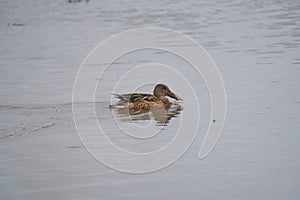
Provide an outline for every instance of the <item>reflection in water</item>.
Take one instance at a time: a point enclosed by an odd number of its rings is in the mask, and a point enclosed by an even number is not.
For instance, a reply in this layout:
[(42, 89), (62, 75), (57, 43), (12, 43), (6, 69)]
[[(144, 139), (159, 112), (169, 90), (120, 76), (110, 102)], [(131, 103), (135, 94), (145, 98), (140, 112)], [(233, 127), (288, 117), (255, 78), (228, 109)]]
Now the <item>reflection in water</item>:
[(155, 107), (149, 110), (143, 109), (138, 109), (118, 108), (113, 108), (114, 114), (114, 116), (118, 117), (121, 121), (126, 122), (137, 122), (141, 121), (145, 122), (146, 121), (155, 120), (157, 126), (167, 126), (171, 119), (175, 117), (179, 116), (183, 108), (180, 104), (176, 103), (174, 103), (169, 107), (171, 108), (167, 109), (163, 107)]
[[(119, 113), (116, 115), (121, 117), (121, 121), (126, 121), (135, 122), (149, 120), (153, 119), (157, 122), (156, 124), (160, 126), (164, 126), (168, 124), (171, 118), (175, 117), (179, 114), (183, 107), (176, 102), (184, 100), (170, 90), (166, 85), (162, 84), (158, 84), (154, 87), (153, 94), (138, 93), (120, 94), (114, 94), (114, 96), (120, 100), (116, 103), (109, 106), (109, 107), (116, 110)], [(170, 102), (166, 96), (178, 100), (174, 103)]]

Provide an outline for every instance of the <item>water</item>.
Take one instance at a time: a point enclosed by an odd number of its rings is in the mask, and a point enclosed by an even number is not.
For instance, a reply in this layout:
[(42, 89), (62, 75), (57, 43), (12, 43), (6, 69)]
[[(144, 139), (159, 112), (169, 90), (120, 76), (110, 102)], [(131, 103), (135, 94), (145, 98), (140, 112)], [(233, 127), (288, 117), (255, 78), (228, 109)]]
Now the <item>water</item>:
[[(240, 0), (224, 1), (120, 1), (108, 2), (94, 1), (75, 3), (64, 1), (30, 1), (24, 2), (13, 0), (0, 2), (0, 82), (0, 107), (1, 139), (0, 152), (1, 167), (0, 174), (1, 194), (6, 199), (72, 198), (77, 199), (151, 199), (155, 198), (166, 199), (296, 199), (300, 198), (299, 149), (299, 113), (300, 17), (300, 5), (298, 1), (244, 1)], [(228, 108), (226, 122), (221, 138), (212, 153), (205, 160), (198, 160), (197, 156), (199, 148), (208, 125), (210, 108), (208, 92), (202, 79), (188, 71), (184, 73), (197, 83), (197, 89), (200, 100), (201, 121), (197, 137), (189, 150), (173, 165), (161, 171), (144, 175), (133, 175), (119, 173), (96, 162), (82, 147), (76, 134), (72, 117), (71, 103), (72, 99), (72, 89), (76, 73), (81, 63), (89, 51), (101, 41), (114, 34), (124, 30), (152, 26), (174, 29), (187, 34), (205, 47), (220, 69), (226, 87)], [(164, 63), (185, 71), (187, 65), (172, 55), (155, 51), (142, 51), (119, 59), (110, 69), (103, 79), (106, 85), (97, 91), (97, 115), (113, 140), (122, 147), (139, 152), (156, 149), (172, 138), (171, 134), (161, 134), (149, 143), (131, 140), (111, 129), (112, 113), (107, 107), (110, 102), (110, 93), (117, 77), (134, 64), (153, 62)], [(172, 118), (168, 126), (164, 127), (165, 132), (172, 133), (177, 127), (179, 118)], [(136, 89), (147, 93), (152, 91), (152, 84)], [(180, 84), (170, 83), (171, 88), (181, 95)], [(121, 86), (119, 92), (131, 92), (130, 84)], [(77, 102), (83, 109), (89, 103)], [(182, 114), (188, 111), (185, 104)]]

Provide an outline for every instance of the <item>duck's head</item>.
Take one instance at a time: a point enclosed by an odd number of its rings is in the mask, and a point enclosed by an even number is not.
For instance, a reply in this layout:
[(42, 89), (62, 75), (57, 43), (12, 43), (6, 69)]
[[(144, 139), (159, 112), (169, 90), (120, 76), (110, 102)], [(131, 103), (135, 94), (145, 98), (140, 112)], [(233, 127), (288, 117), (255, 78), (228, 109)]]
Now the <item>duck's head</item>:
[(170, 90), (166, 85), (162, 84), (157, 84), (155, 87), (153, 92), (154, 96), (158, 97), (159, 98), (165, 98), (163, 97), (168, 96), (177, 100), (184, 100)]

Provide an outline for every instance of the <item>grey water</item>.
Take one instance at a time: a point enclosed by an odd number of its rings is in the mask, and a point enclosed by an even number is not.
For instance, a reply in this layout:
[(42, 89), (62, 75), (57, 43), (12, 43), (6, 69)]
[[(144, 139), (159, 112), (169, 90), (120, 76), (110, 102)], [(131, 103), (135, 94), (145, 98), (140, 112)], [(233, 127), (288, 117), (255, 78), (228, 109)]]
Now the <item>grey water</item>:
[[(295, 0), (256, 1), (236, 0), (198, 1), (194, 0), (182, 1), (98, 1), (94, 0), (70, 3), (66, 0), (61, 1), (15, 0), (1, 0), (0, 5), (0, 183), (0, 194), (5, 199), (167, 199), (300, 199), (300, 155), (299, 142), (300, 97), (299, 92), (300, 78), (300, 2)], [(200, 123), (197, 136), (188, 151), (172, 165), (162, 170), (147, 174), (135, 175), (118, 172), (103, 165), (92, 158), (82, 146), (78, 138), (72, 115), (72, 91), (77, 71), (87, 54), (102, 41), (113, 35), (126, 30), (142, 27), (159, 27), (172, 29), (188, 35), (202, 45), (208, 52), (220, 70), (226, 90), (227, 100), (227, 113), (225, 125), (221, 136), (215, 148), (205, 159), (199, 160), (197, 156), (209, 123), (210, 109), (209, 93), (202, 78), (188, 70), (187, 64), (173, 55), (158, 51), (146, 50), (126, 55), (115, 62), (101, 78), (96, 93), (96, 113), (102, 127), (109, 133), (109, 137), (120, 146), (126, 149), (139, 152), (145, 152), (157, 149), (172, 139), (181, 119), (189, 111), (189, 107), (183, 103), (183, 110), (165, 126), (152, 126), (163, 133), (149, 141), (129, 139), (112, 126), (114, 122), (113, 111), (109, 109), (112, 89), (119, 77), (132, 66), (149, 63), (163, 63), (184, 71), (188, 79), (196, 82), (195, 88), (199, 97)], [(138, 76), (123, 85), (119, 92), (123, 93), (131, 92), (130, 82), (142, 79)], [(151, 93), (155, 83), (149, 83), (135, 90), (142, 92)], [(180, 95), (186, 92), (180, 90), (181, 86), (180, 82), (173, 82), (170, 87)], [(89, 102), (75, 102), (80, 107), (85, 108)], [(148, 121), (136, 121), (141, 125), (147, 126)], [(124, 120), (124, 126), (135, 122)]]

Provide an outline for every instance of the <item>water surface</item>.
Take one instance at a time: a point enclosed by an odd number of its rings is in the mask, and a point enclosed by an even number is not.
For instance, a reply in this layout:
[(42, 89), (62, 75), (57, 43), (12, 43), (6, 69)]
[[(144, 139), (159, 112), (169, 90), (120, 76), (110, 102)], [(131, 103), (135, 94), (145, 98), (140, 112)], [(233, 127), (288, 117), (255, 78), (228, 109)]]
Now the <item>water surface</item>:
[[(300, 3), (294, 0), (258, 1), (228, 0), (208, 1), (124, 1), (120, 0), (112, 2), (94, 1), (75, 3), (64, 1), (38, 1), (32, 0), (24, 2), (13, 0), (0, 2), (0, 96), (0, 134), (1, 138), (0, 153), (1, 166), (0, 175), (1, 193), (5, 199), (64, 199), (68, 198), (83, 199), (211, 199), (299, 199), (300, 169), (299, 130), (300, 24)], [(179, 118), (175, 118), (162, 130), (168, 134), (160, 134), (148, 143), (137, 141), (120, 134), (109, 125), (113, 122), (112, 112), (108, 107), (111, 100), (111, 88), (120, 75), (129, 68), (137, 64), (156, 62), (173, 66), (191, 80), (195, 81), (197, 94), (200, 98), (200, 115), (201, 122), (196, 140), (182, 158), (169, 168), (153, 173), (139, 176), (119, 173), (102, 165), (93, 159), (82, 147), (77, 135), (72, 118), (71, 101), (72, 89), (76, 73), (81, 63), (89, 51), (101, 41), (114, 34), (125, 30), (147, 26), (170, 28), (187, 34), (206, 48), (220, 69), (226, 87), (228, 108), (226, 122), (223, 133), (214, 151), (205, 160), (198, 160), (197, 155), (206, 130), (208, 126), (210, 107), (208, 92), (202, 78), (187, 70), (188, 64), (168, 53), (153, 51), (143, 51), (124, 56), (114, 63), (102, 80), (106, 84), (100, 85), (97, 96), (96, 110), (103, 126), (114, 140), (122, 147), (141, 152), (158, 148), (173, 137), (172, 133), (176, 130)], [(183, 92), (179, 83), (169, 83), (179, 95)], [(152, 92), (152, 84), (137, 89), (144, 92)], [(126, 84), (117, 92), (131, 92)], [(76, 102), (84, 108), (89, 102)], [(189, 109), (183, 109), (182, 115)]]

